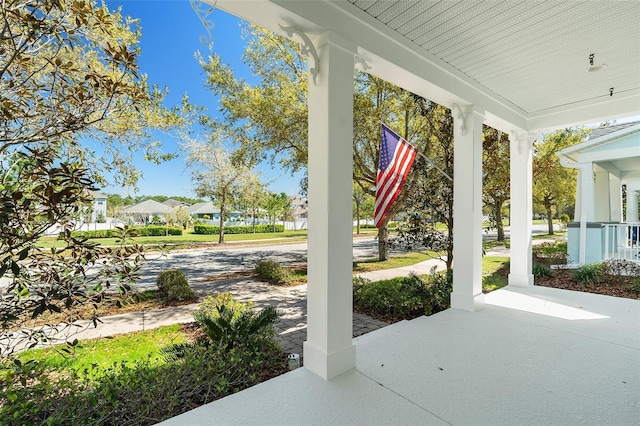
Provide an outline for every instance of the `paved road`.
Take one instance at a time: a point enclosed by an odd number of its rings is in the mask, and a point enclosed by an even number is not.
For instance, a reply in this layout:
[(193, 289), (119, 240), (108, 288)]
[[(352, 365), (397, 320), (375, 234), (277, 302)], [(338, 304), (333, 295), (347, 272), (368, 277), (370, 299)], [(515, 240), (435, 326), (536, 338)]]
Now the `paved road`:
[[(147, 260), (141, 269), (141, 277), (137, 284), (139, 289), (155, 288), (155, 279), (160, 272), (170, 269), (179, 269), (183, 271), (189, 281), (201, 280), (209, 276), (251, 270), (255, 267), (256, 263), (262, 259), (273, 259), (283, 264), (290, 263), (305, 263), (307, 256), (307, 242), (289, 244), (280, 244), (238, 247), (228, 246), (223, 247), (215, 246), (206, 249), (181, 251), (162, 256), (152, 253), (147, 256)], [(373, 237), (360, 237), (354, 238), (353, 247), (353, 254), (354, 260), (368, 258), (377, 256), (377, 240)]]

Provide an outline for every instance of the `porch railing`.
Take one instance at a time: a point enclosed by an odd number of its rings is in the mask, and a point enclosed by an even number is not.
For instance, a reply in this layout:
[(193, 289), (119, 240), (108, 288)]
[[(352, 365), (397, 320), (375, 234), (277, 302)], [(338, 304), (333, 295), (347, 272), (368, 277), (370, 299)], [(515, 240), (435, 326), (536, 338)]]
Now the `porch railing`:
[(603, 224), (604, 242), (604, 260), (611, 259), (619, 259), (636, 262), (640, 263), (640, 223), (624, 223), (622, 224)]

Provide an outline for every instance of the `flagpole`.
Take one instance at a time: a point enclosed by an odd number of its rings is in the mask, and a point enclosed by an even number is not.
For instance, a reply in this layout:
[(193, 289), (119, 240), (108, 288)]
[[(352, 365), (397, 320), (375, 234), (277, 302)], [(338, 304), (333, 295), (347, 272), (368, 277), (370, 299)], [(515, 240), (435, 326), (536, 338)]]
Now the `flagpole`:
[(427, 163), (436, 169), (444, 176), (452, 182), (453, 182), (453, 178), (450, 176), (438, 166), (430, 159), (427, 157), (416, 148), (414, 144), (411, 143), (401, 136), (392, 130), (390, 126), (386, 125), (385, 123), (380, 120), (379, 121), (380, 123), (385, 126), (388, 130), (399, 138), (401, 138), (404, 140), (415, 149), (417, 154), (427, 161)]

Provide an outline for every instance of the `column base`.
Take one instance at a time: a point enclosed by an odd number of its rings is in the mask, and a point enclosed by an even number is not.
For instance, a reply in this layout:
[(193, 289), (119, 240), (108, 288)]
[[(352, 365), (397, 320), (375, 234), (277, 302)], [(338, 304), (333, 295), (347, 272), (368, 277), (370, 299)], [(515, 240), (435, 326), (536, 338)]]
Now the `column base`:
[(476, 311), (480, 309), (484, 306), (484, 294), (482, 293), (473, 296), (465, 294), (461, 294), (451, 293), (451, 307), (455, 309), (459, 309), (468, 311), (472, 312)]
[(534, 279), (533, 275), (523, 275), (509, 274), (508, 279), (508, 285), (516, 287), (532, 287), (534, 284)]
[(325, 380), (329, 380), (343, 373), (355, 368), (356, 356), (356, 348), (353, 344), (333, 353), (327, 353), (321, 349), (306, 340), (303, 344), (303, 358), (305, 367)]

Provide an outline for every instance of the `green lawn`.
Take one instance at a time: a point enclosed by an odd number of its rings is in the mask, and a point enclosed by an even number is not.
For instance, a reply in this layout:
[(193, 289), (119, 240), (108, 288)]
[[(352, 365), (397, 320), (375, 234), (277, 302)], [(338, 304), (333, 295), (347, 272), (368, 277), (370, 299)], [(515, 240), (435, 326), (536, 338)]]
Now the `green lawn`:
[(484, 256), (482, 261), (483, 291), (487, 292), (495, 290), (505, 286), (508, 284), (508, 278), (504, 275), (498, 274), (497, 271), (501, 269), (505, 263), (509, 262), (509, 257), (502, 257)]
[[(145, 237), (135, 237), (131, 240), (138, 244), (149, 246), (186, 246), (202, 244), (214, 244), (218, 242), (218, 235), (205, 235), (186, 232), (179, 236)], [(225, 234), (225, 242), (251, 241), (256, 243), (267, 242), (275, 238), (280, 239), (284, 239), (289, 242), (294, 241), (302, 241), (306, 240), (307, 232), (305, 229), (300, 231), (288, 231), (276, 233), (244, 234)], [(64, 247), (64, 242), (60, 241), (53, 237), (41, 238), (38, 244), (41, 247), (47, 248), (54, 247)], [(90, 241), (106, 246), (119, 245), (119, 239), (115, 238), (101, 238), (99, 239), (91, 239)]]
[(71, 348), (71, 354), (61, 354), (61, 349), (65, 349), (64, 345), (53, 348), (34, 349), (21, 353), (18, 358), (23, 361), (34, 359), (47, 367), (58, 369), (64, 369), (91, 370), (91, 365), (107, 368), (122, 361), (135, 361), (149, 358), (154, 362), (163, 362), (159, 352), (160, 349), (173, 343), (185, 343), (186, 339), (179, 324), (172, 325), (144, 331), (92, 340), (80, 341), (79, 347)]
[(391, 256), (387, 261), (379, 261), (376, 259), (368, 259), (357, 262), (354, 263), (353, 272), (356, 273), (360, 273), (380, 270), (397, 268), (412, 265), (430, 259), (439, 257), (437, 253), (433, 252), (424, 253), (422, 252), (411, 252), (403, 254)]

